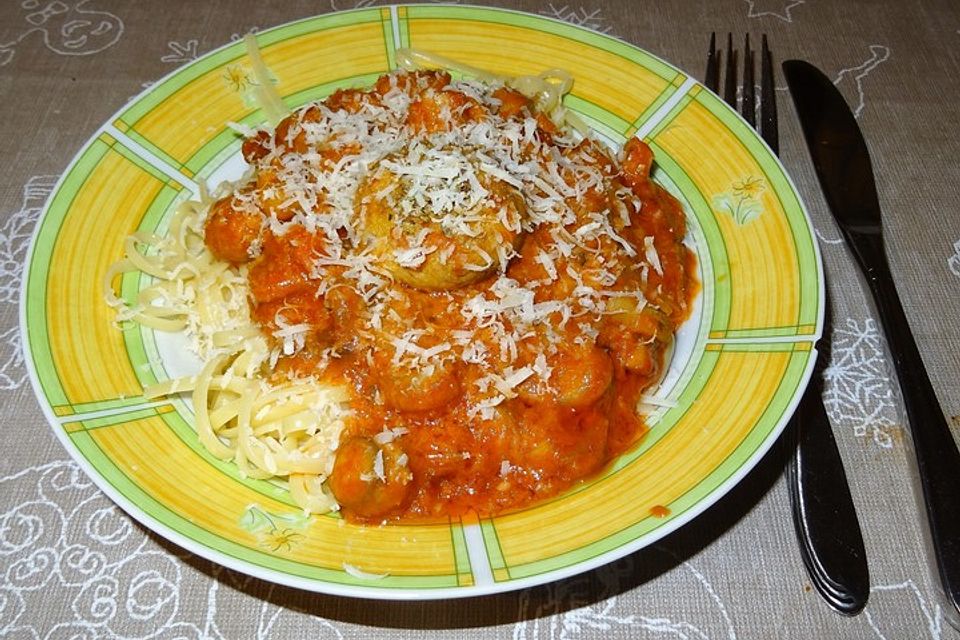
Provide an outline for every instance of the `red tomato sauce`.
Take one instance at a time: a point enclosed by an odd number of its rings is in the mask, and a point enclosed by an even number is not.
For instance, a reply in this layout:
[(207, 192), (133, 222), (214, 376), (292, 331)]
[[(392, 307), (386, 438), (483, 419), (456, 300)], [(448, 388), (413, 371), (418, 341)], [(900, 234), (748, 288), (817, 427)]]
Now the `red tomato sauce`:
[[(487, 99), (456, 88), (446, 73), (421, 72), (382, 77), (371, 91), (339, 90), (324, 102), (292, 114), (271, 134), (261, 131), (244, 142), (243, 154), (258, 171), (249, 184), (213, 205), (205, 227), (207, 245), (216, 257), (244, 268), (249, 283), (251, 316), (280, 352), (275, 375), (315, 376), (320, 382), (349, 386), (351, 410), (328, 484), (348, 519), (361, 522), (434, 520), (475, 512), (483, 517), (521, 508), (556, 495), (594, 474), (641, 439), (647, 430), (637, 408), (644, 393), (660, 379), (674, 332), (687, 317), (696, 288), (694, 255), (683, 243), (686, 222), (679, 202), (649, 178), (653, 153), (641, 140), (628, 140), (619, 162), (596, 141), (562, 142), (560, 129), (518, 92), (501, 86)], [(530, 122), (531, 140), (520, 143), (517, 157), (555, 172), (571, 191), (559, 205), (569, 219), (554, 223), (524, 221), (524, 229), (508, 229), (503, 207), (516, 205), (509, 214), (529, 215), (541, 193), (524, 182), (526, 192), (488, 171), (474, 188), (489, 195), (462, 217), (480, 237), (453, 234), (438, 215), (404, 214), (385, 192), (389, 187), (408, 200), (418, 184), (399, 160), (370, 165), (381, 173), (358, 186), (353, 222), (331, 231), (314, 223), (336, 207), (337, 193), (314, 189), (364, 150), (363, 144), (322, 128), (342, 115), (376, 111), (399, 92), (405, 106), (404, 132), (444, 159), (466, 157), (465, 172), (471, 171), (472, 156), (440, 145), (437, 135), (474, 124)], [(276, 333), (289, 326), (305, 326), (302, 343), (290, 354)], [(366, 277), (381, 283), (369, 286), (341, 257), (345, 250), (368, 259)], [(509, 257), (485, 272), (470, 260), (496, 251)], [(379, 237), (365, 237), (374, 218), (390, 227)], [(529, 299), (502, 312), (478, 315), (490, 306), (509, 306), (518, 295)], [(418, 255), (414, 239), (437, 243)], [(409, 160), (411, 150), (389, 156)]]

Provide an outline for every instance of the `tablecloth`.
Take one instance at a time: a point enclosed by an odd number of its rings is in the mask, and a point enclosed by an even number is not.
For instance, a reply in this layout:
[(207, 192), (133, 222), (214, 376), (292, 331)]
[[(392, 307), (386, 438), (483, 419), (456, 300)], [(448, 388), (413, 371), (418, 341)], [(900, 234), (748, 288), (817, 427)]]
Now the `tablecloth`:
[[(813, 590), (798, 553), (784, 478), (785, 449), (777, 446), (742, 483), (703, 516), (650, 547), (580, 576), (511, 593), (456, 601), (379, 602), (309, 593), (250, 578), (188, 553), (142, 527), (107, 499), (73, 462), (49, 428), (30, 389), (21, 350), (18, 305), (29, 236), (54, 185), (84, 141), (125, 102), (174, 68), (246, 33), (315, 14), (379, 4), (370, 0), (151, 2), (123, 0), (9, 0), (0, 6), (0, 130), (4, 158), (0, 186), (0, 387), (4, 448), (0, 466), (0, 636), (12, 638), (512, 638), (519, 640), (574, 638), (958, 638), (948, 623), (926, 557), (908, 440), (881, 333), (856, 268), (825, 205), (781, 74), (777, 74), (782, 158), (813, 218), (825, 266), (832, 322), (824, 398), (860, 516), (871, 572), (870, 602), (861, 615), (845, 619), (830, 610)], [(552, 17), (626, 40), (701, 78), (710, 32), (768, 36), (776, 61), (804, 57), (826, 71), (850, 103), (872, 151), (892, 273), (950, 428), (960, 434), (960, 185), (960, 63), (960, 6), (951, 0), (822, 2), (817, 0), (577, 1), (520, 0), (484, 3)]]

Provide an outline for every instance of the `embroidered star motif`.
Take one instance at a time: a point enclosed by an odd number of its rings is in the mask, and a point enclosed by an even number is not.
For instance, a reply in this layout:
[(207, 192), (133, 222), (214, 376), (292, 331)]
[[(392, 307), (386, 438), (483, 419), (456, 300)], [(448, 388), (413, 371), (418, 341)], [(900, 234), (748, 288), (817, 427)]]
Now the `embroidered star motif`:
[(805, 0), (744, 0), (749, 6), (747, 17), (754, 18), (766, 16), (772, 16), (786, 22), (792, 22), (791, 10), (798, 5), (804, 4)]

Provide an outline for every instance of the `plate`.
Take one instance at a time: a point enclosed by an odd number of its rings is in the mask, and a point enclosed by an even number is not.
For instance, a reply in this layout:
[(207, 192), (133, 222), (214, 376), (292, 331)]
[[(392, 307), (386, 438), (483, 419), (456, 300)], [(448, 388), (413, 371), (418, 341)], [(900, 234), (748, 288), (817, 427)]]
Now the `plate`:
[[(103, 273), (121, 256), (124, 237), (137, 230), (163, 231), (176, 204), (197, 193), (198, 184), (240, 175), (240, 141), (226, 123), (258, 124), (264, 118), (248, 98), (251, 74), (242, 43), (229, 44), (168, 75), (125, 106), (83, 146), (56, 187), (38, 225), (28, 259), (21, 309), (25, 356), (35, 392), (58, 438), (97, 485), (133, 517), (178, 545), (228, 567), (270, 581), (330, 594), (387, 599), (428, 599), (489, 594), (548, 582), (596, 567), (644, 547), (695, 518), (745, 476), (781, 432), (809, 378), (822, 323), (824, 293), (821, 263), (809, 220), (792, 183), (772, 153), (741, 118), (687, 74), (628, 43), (552, 19), (496, 9), (456, 6), (408, 5), (333, 13), (258, 32), (256, 38), (287, 105), (293, 108), (347, 86), (365, 86), (395, 66), (397, 48), (411, 45), (504, 75), (537, 73), (548, 67), (564, 67), (576, 80), (566, 103), (614, 145), (640, 135), (656, 154), (655, 179), (676, 195), (686, 209), (702, 287), (692, 318), (681, 329), (663, 389), (670, 402), (649, 416), (650, 434), (601, 474), (562, 495), (518, 512), (492, 518), (467, 517), (433, 525), (353, 526), (335, 515), (306, 517), (276, 484), (244, 478), (201, 448), (191, 427), (191, 409), (182, 399), (146, 402), (141, 387), (191, 368), (175, 336), (159, 336), (139, 327), (118, 331), (103, 298)], [(127, 274), (120, 287), (128, 298), (147, 283), (145, 275)]]

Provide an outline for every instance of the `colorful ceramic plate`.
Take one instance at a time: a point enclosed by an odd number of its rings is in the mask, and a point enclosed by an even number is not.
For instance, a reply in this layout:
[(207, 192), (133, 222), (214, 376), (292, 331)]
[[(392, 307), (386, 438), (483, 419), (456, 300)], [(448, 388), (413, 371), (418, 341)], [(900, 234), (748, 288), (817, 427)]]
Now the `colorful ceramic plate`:
[[(601, 475), (560, 497), (516, 513), (489, 519), (455, 519), (441, 525), (358, 527), (335, 516), (304, 517), (283, 490), (271, 483), (246, 479), (202, 449), (191, 428), (191, 408), (181, 400), (146, 402), (141, 386), (194, 368), (174, 337), (135, 328), (119, 332), (103, 299), (103, 273), (121, 256), (123, 239), (134, 230), (163, 231), (176, 204), (197, 192), (197, 184), (240, 175), (240, 141), (226, 123), (259, 124), (263, 116), (246, 98), (251, 75), (242, 42), (225, 46), (172, 73), (129, 103), (82, 148), (53, 193), (34, 237), (24, 286), (22, 321), (26, 359), (37, 395), (57, 435), (81, 466), (112, 499), (146, 526), (196, 554), (260, 578), (315, 591), (376, 598), (423, 599), (486, 594), (539, 584), (589, 569), (642, 548), (694, 518), (745, 476), (782, 430), (810, 374), (821, 324), (824, 293), (819, 257), (808, 218), (787, 175), (770, 151), (735, 113), (686, 74), (630, 44), (555, 20), (502, 10), (453, 6), (396, 6), (324, 15), (264, 31), (255, 36), (288, 107), (324, 97), (339, 87), (364, 86), (395, 66), (395, 49), (411, 45), (505, 75), (536, 73), (550, 66), (570, 70), (576, 81), (567, 103), (615, 145), (640, 135), (656, 152), (656, 179), (679, 197), (690, 217), (690, 243), (697, 249), (702, 290), (692, 319), (682, 328), (664, 387), (672, 405), (650, 415), (651, 434)], [(123, 295), (132, 296), (147, 280), (131, 273), (122, 280)]]

